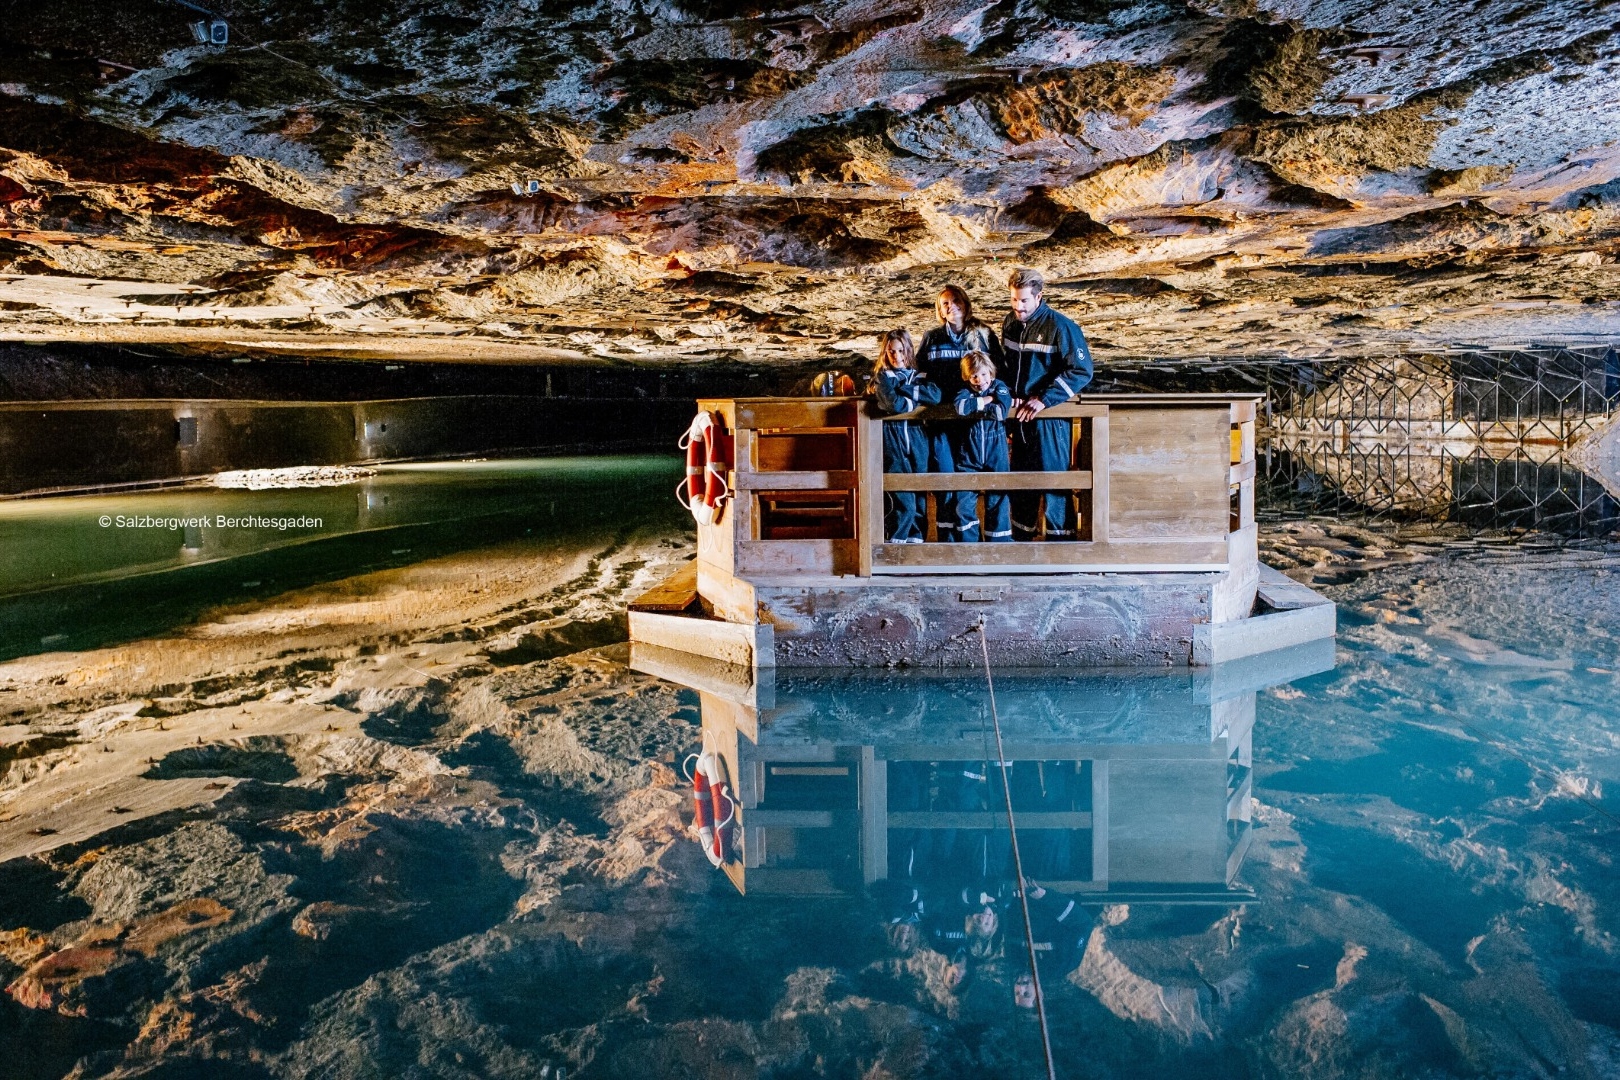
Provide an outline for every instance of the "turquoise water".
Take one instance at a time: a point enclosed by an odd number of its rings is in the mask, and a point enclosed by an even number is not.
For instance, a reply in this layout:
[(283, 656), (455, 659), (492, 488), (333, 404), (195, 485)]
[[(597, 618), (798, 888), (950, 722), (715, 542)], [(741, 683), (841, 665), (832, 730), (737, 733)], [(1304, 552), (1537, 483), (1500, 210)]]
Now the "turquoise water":
[[(1059, 1076), (1615, 1075), (1620, 1070), (1620, 676), (1614, 668), (1617, 605), (1609, 594), (1620, 560), (1592, 554), (1445, 558), (1369, 575), (1338, 590), (1343, 622), (1336, 664), (1298, 653), (1192, 675), (1166, 673), (996, 676), (1026, 873), (1078, 900), (1083, 942), (1039, 953)], [(960, 919), (960, 887), (993, 893), (1012, 876), (1005, 827), (946, 830), (962, 806), (1000, 811), (983, 678), (780, 677), (760, 706), (757, 737), (737, 736), (734, 706), (703, 698), (704, 742), (740, 748), (741, 796), (766, 823), (727, 918), (787, 921), (785, 934), (843, 945), (791, 948), (777, 972), (786, 986), (808, 964), (837, 972), (828, 1008), (877, 1012), (880, 1002), (921, 1009), (932, 1067), (908, 1075), (1043, 1075), (1037, 1029), (1013, 1002), (1013, 981), (1028, 967), (1016, 931), (981, 957), (957, 960), (961, 985), (948, 989), (937, 971), (963, 944), (938, 939), (928, 948), (929, 918), (916, 919), (903, 900), (910, 890)], [(801, 775), (783, 763), (812, 760), (857, 772), (886, 768), (889, 813), (921, 828), (887, 830), (887, 858), (871, 866), (874, 845), (855, 835), (871, 801), (863, 804), (860, 781)], [(898, 950), (872, 927), (885, 921), (919, 921), (924, 946)], [(848, 901), (825, 900), (820, 918), (775, 891), (844, 890)], [(899, 1039), (845, 1065), (904, 1057)], [(1084, 811), (1054, 830), (1054, 811)]]
[[(976, 673), (787, 674), (753, 685), (729, 672), (611, 653), (458, 676), (433, 700), (375, 703), (379, 717), (415, 708), (414, 736), (386, 760), (433, 764), (414, 779), (311, 767), (298, 738), (251, 747), (262, 769), (220, 805), (151, 820), (44, 859), (0, 864), (0, 932), (24, 925), (71, 940), (100, 895), (85, 882), (147, 882), (157, 910), (183, 894), (163, 876), (193, 863), (218, 876), (203, 891), (241, 914), (91, 985), (83, 1018), (0, 1004), (0, 1053), (21, 1076), (470, 1077), (1014, 1077), (1043, 1075), (1039, 1031), (1013, 991), (1025, 969), (986, 684)], [(1620, 556), (1608, 551), (1428, 546), (1411, 561), (1376, 569), (1332, 568), (1341, 632), (1332, 653), (1307, 650), (1205, 671), (997, 673), (997, 707), (1026, 873), (1077, 904), (1064, 940), (1043, 923), (1037, 951), (1058, 1077), (1620, 1077), (1620, 593)], [(676, 466), (656, 459), (438, 467), (381, 476), (389, 515), (364, 528), (361, 495), (349, 489), (217, 504), (350, 514), (351, 531), (239, 552), (203, 540), (212, 561), (185, 566), (183, 531), (118, 563), (116, 546), (74, 563), (44, 554), (13, 575), (6, 612), (82, 594), (117, 610), (87, 637), (180, 625), (200, 605), (495, 542), (579, 542), (661, 519), (677, 537), (685, 523), (663, 500)], [(713, 870), (688, 832), (692, 800), (675, 770), (701, 748), (726, 752), (742, 808), (744, 869)], [(0, 507), (9, 536), (97, 537), (99, 506), (61, 504), (30, 525), (15, 506)], [(983, 945), (952, 935), (983, 892), (999, 918)], [(165, 1042), (142, 1025), (182, 1014), (199, 1034)], [(133, 498), (130, 506), (196, 508), (181, 493)], [(177, 752), (169, 776), (208, 771)], [(41, 589), (40, 572), (80, 575)]]
[(205, 488), (0, 502), (0, 658), (60, 649), (82, 649), (174, 628), (213, 605), (269, 596), (291, 588), (513, 540), (552, 542), (582, 530), (637, 520), (679, 522), (679, 510), (670, 498), (681, 467), (674, 457), (620, 457), (445, 462), (379, 466), (375, 476), (343, 486), (254, 491)]

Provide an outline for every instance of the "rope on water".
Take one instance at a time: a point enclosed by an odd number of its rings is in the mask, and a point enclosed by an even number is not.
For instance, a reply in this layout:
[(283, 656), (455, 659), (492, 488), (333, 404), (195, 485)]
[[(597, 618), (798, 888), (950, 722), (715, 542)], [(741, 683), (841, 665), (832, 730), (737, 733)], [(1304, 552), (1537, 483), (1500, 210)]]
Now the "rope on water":
[(1007, 762), (1004, 751), (983, 618), (978, 626), (996, 745), (997, 762), (1001, 777), (1014, 866), (1018, 881), (1017, 894), (1019, 898), (1024, 926), (1028, 961), (1033, 986), (1048, 1080), (1057, 1080), (1049, 1030), (1044, 1004), (1044, 993), (1038, 971), (1037, 957), (1027, 896), (1028, 882), (1024, 874), (1014, 819)]

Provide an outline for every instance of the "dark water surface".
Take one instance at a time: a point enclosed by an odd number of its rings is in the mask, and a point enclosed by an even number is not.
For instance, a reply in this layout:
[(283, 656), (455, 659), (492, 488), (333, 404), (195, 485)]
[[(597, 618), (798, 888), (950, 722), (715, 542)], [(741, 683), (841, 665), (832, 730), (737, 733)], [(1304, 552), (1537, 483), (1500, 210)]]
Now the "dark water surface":
[(375, 476), (340, 486), (252, 491), (205, 488), (0, 502), (0, 659), (60, 649), (85, 649), (173, 629), (218, 604), (264, 598), (289, 589), (522, 538), (555, 539), (604, 522), (646, 520), (680, 525), (671, 495), (679, 475), (679, 460), (662, 455), (443, 462), (378, 466)]

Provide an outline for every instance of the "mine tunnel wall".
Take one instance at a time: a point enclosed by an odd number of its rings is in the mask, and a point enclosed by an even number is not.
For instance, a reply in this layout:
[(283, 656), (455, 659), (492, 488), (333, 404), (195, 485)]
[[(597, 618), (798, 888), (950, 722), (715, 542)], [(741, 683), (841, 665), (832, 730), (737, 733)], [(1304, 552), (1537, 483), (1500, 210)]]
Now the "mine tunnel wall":
[(342, 464), (536, 450), (674, 450), (675, 439), (692, 416), (692, 401), (673, 398), (539, 398), (516, 396), (461, 396), (352, 402), (127, 401), (0, 405), (0, 495), (160, 482), (230, 470)]

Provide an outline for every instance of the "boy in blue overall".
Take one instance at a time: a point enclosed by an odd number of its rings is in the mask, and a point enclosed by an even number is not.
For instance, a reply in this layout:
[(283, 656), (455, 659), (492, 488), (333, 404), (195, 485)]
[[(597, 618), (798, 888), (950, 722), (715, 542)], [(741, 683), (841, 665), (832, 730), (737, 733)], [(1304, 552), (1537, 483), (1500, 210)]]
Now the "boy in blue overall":
[[(891, 415), (910, 412), (924, 405), (940, 404), (941, 390), (916, 369), (913, 343), (907, 330), (897, 329), (883, 335), (872, 382), (877, 403), (881, 411)], [(884, 472), (889, 473), (926, 473), (929, 461), (928, 443), (921, 425), (914, 421), (903, 420), (883, 423)], [(886, 494), (886, 529), (888, 541), (894, 543), (923, 543), (922, 513), (926, 496), (917, 492), (891, 492)]]
[[(942, 288), (935, 302), (940, 324), (925, 333), (917, 349), (917, 367), (941, 389), (943, 399), (951, 402), (965, 385), (960, 368), (962, 357), (976, 350), (996, 359), (1001, 354), (995, 332), (974, 315), (970, 298), (962, 287), (951, 283)], [(978, 523), (978, 501), (974, 492), (943, 492), (939, 497), (938, 529), (941, 541), (969, 540), (960, 531)], [(955, 458), (960, 455), (966, 425), (953, 421), (935, 421), (923, 425), (930, 452), (930, 471), (944, 474), (956, 471)]]
[[(956, 394), (954, 405), (957, 414), (972, 420), (963, 435), (955, 471), (964, 472), (1006, 472), (1010, 468), (1006, 422), (1013, 409), (1011, 394), (1006, 384), (996, 377), (996, 367), (990, 356), (980, 350), (966, 354), (961, 362), (961, 374), (968, 386)], [(984, 539), (991, 542), (1010, 542), (1012, 538), (1008, 495), (991, 492), (985, 497)], [(962, 541), (979, 541), (981, 524), (975, 515), (959, 526), (958, 539)], [(977, 500), (972, 492), (962, 493), (976, 506)]]
[[(1043, 298), (1044, 278), (1036, 271), (1022, 268), (1009, 277), (1012, 311), (1004, 322), (1002, 340), (1007, 380), (1015, 405), (1011, 435), (1011, 466), (1016, 471), (1061, 471), (1071, 468), (1072, 423), (1065, 419), (1037, 419), (1042, 410), (1071, 400), (1092, 380), (1093, 362), (1085, 337), (1075, 322), (1049, 308)], [(1070, 494), (1054, 492), (1020, 492), (1013, 495), (1012, 526), (1016, 540), (1034, 540), (1043, 530), (1047, 540), (1075, 540), (1076, 528)]]

